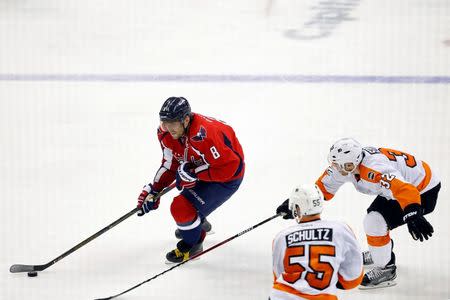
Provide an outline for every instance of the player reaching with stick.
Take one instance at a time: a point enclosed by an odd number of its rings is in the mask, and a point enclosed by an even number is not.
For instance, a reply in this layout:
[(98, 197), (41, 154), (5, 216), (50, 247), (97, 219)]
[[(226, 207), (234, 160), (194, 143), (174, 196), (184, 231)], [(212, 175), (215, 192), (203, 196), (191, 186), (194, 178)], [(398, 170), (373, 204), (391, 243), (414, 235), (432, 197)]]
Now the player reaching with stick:
[(336, 299), (336, 288), (343, 289), (352, 289), (359, 285), (363, 277), (363, 264), (360, 247), (355, 236), (350, 228), (343, 222), (322, 220), (321, 215), (323, 207), (323, 194), (317, 186), (311, 185), (305, 185), (296, 187), (280, 213), (286, 214), (287, 218), (295, 218), (298, 223), (279, 232), (273, 242), (273, 264), (274, 282), (270, 296), (270, 300), (321, 299)]
[(364, 220), (364, 227), (370, 252), (365, 252), (363, 256), (365, 265), (374, 264), (374, 268), (365, 274), (360, 289), (368, 289), (395, 285), (396, 272), (395, 257), (393, 250), (393, 242), (390, 237), (389, 231), (405, 224), (414, 240), (424, 241), (432, 236), (433, 226), (425, 219), (424, 215), (431, 213), (435, 208), (441, 184), (439, 179), (426, 162), (422, 161), (411, 155), (401, 151), (386, 148), (362, 147), (360, 143), (350, 138), (342, 138), (332, 145), (328, 157), (330, 165), (319, 178), (316, 183), (323, 193), (326, 200), (330, 200), (344, 183), (351, 182), (359, 192), (370, 195), (377, 195), (367, 210)]
[(166, 258), (169, 263), (178, 263), (186, 260), (203, 250), (203, 241), (207, 232), (211, 230), (211, 225), (205, 218), (231, 197), (238, 189), (243, 179), (245, 170), (244, 153), (232, 127), (221, 121), (192, 112), (188, 101), (182, 97), (170, 97), (164, 102), (159, 113), (160, 119), (160, 125), (158, 129), (158, 137), (163, 153), (162, 163), (155, 176), (153, 182), (145, 185), (138, 199), (139, 217), (159, 207), (159, 199), (152, 202), (152, 197), (176, 180), (176, 185), (180, 193), (173, 199), (170, 209), (177, 226), (175, 234), (180, 240), (175, 249), (167, 253)]

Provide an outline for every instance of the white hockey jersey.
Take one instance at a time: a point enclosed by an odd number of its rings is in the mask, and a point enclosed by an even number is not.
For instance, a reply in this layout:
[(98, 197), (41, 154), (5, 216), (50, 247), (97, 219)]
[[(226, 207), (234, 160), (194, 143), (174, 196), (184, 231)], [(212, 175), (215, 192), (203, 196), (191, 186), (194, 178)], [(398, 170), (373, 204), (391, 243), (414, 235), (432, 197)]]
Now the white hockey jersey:
[(379, 195), (389, 199), (393, 199), (397, 200), (403, 209), (409, 204), (416, 203), (421, 204), (420, 195), (434, 187), (439, 183), (439, 179), (432, 172), (428, 164), (415, 158), (414, 156), (397, 150), (382, 148), (367, 147), (362, 149), (364, 156), (359, 166), (359, 174), (351, 174), (344, 176), (329, 166), (316, 182), (316, 184), (323, 193), (326, 200), (330, 200), (341, 186), (347, 182), (351, 182), (359, 192), (371, 195)]
[(270, 300), (295, 300), (304, 299), (325, 300), (336, 299), (336, 283), (340, 283), (344, 289), (350, 289), (359, 285), (363, 277), (363, 265), (360, 247), (351, 229), (344, 223), (335, 221), (316, 220), (292, 226), (278, 233), (273, 242), (273, 266), (274, 282), (270, 296)]

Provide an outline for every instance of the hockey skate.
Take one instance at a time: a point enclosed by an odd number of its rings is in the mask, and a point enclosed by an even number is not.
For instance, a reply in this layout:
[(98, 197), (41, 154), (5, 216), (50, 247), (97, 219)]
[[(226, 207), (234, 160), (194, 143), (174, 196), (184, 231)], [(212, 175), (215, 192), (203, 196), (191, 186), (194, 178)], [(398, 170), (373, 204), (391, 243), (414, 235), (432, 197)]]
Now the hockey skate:
[[(212, 231), (212, 226), (208, 220), (206, 219), (205, 218), (202, 222), (201, 227), (202, 225), (202, 230), (203, 230), (209, 235), (214, 233), (214, 231)], [(182, 239), (182, 237), (179, 229), (176, 229), (175, 232), (175, 237), (178, 239)]]
[(195, 255), (203, 251), (203, 238), (200, 242), (192, 246), (191, 246), (187, 244), (182, 240), (177, 243), (177, 248), (171, 251), (166, 254), (166, 260), (167, 258), (166, 264), (169, 264), (180, 263), (187, 260), (191, 258)]
[(380, 267), (376, 267), (365, 274), (361, 283), (360, 287), (358, 288), (362, 290), (379, 288), (390, 287), (396, 285), (396, 283), (394, 280), (396, 277), (396, 268), (395, 264), (391, 264), (384, 267), (384, 268)]

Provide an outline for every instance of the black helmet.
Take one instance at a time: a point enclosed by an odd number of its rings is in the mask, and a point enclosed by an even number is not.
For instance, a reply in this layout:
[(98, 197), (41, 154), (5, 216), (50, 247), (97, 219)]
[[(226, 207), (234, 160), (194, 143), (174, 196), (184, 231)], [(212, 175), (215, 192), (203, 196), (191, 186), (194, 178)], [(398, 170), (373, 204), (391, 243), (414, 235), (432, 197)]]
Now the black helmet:
[(170, 97), (163, 104), (159, 113), (160, 121), (181, 121), (187, 116), (191, 116), (191, 108), (188, 101), (183, 97)]

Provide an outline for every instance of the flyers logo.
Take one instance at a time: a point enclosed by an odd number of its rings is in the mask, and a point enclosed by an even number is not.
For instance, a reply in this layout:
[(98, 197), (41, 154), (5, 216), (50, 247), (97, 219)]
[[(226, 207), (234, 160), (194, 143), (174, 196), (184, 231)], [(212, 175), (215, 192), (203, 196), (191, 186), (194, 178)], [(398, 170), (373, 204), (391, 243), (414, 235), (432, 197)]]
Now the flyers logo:
[(196, 142), (202, 141), (206, 138), (207, 134), (206, 129), (202, 126), (200, 126), (200, 128), (196, 135), (192, 137), (193, 142), (194, 141), (198, 141)]

